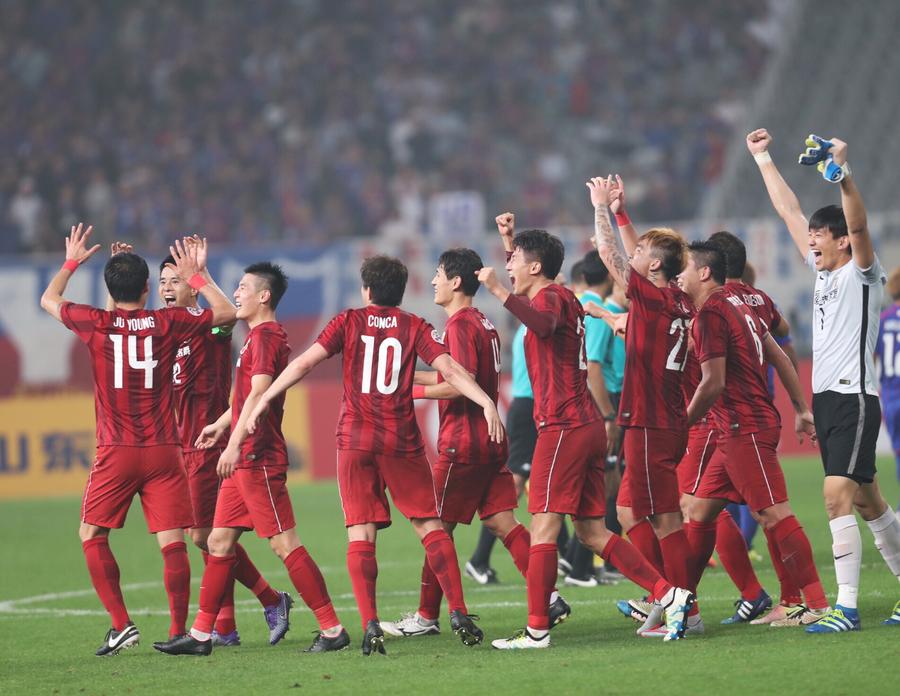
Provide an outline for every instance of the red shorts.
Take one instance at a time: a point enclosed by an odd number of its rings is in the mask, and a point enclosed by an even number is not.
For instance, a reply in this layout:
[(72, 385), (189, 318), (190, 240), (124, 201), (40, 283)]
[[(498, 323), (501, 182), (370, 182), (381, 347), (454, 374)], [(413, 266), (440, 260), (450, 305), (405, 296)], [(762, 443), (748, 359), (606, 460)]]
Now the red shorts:
[(772, 428), (755, 433), (720, 438), (719, 445), (725, 458), (725, 468), (735, 489), (746, 504), (753, 510), (758, 512), (788, 499), (784, 475), (777, 456), (777, 448), (780, 437), (780, 428)]
[(439, 516), (443, 522), (470, 524), (477, 510), (482, 520), (502, 511), (512, 510), (517, 507), (517, 496), (512, 474), (505, 464), (506, 456), (494, 463), (467, 463), (453, 462), (443, 454), (432, 468), (433, 481), (437, 499)]
[[(623, 443), (627, 483), (631, 506), (623, 504), (621, 498), (617, 501), (618, 505), (631, 508), (636, 519), (653, 515), (680, 511), (680, 499), (679, 486), (676, 470), (685, 450), (686, 435), (680, 431), (626, 426)], [(626, 485), (623, 479), (622, 489)]]
[(221, 480), (217, 473), (217, 463), (222, 450), (217, 448), (212, 450), (194, 450), (183, 453), (194, 520), (192, 527), (197, 528), (212, 527), (219, 488)]
[(346, 526), (373, 523), (379, 528), (388, 527), (391, 523), (389, 503), (385, 491), (389, 491), (394, 504), (407, 519), (422, 519), (439, 518), (431, 470), (425, 455), (409, 457), (391, 457), (361, 450), (338, 450), (337, 474), (339, 490)]
[(231, 477), (223, 480), (219, 490), (213, 523), (214, 528), (254, 529), (260, 538), (269, 538), (296, 527), (291, 503), (286, 485), (287, 463), (282, 461), (272, 461), (271, 465), (260, 464), (261, 460), (257, 460), (257, 466), (249, 468), (236, 468)]
[(723, 453), (724, 445), (722, 438), (718, 442), (715, 455), (702, 470), (699, 484), (693, 494), (696, 498), (711, 499), (723, 499), (733, 503), (741, 504), (744, 502), (733, 483), (726, 465), (726, 459)]
[(529, 513), (551, 512), (571, 515), (576, 518), (592, 518), (603, 517), (606, 511), (605, 478), (606, 433), (604, 421), (596, 421), (572, 428), (539, 432), (532, 460), (529, 490)]
[(684, 454), (676, 469), (680, 494), (696, 495), (702, 475), (717, 451), (717, 431), (710, 429), (697, 430), (691, 429), (688, 434), (687, 446)]
[(123, 526), (134, 495), (139, 494), (149, 533), (191, 527), (193, 516), (181, 450), (179, 445), (160, 445), (147, 447), (115, 446), (98, 447), (95, 460), (90, 472), (83, 497), (82, 510), (82, 522), (104, 528), (119, 528)]

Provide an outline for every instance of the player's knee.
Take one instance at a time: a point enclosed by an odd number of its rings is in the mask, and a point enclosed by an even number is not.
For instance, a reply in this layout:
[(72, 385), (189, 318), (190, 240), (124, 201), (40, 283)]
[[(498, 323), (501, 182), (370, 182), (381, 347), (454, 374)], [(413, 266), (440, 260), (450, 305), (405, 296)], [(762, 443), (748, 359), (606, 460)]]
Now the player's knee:
[(226, 556), (233, 553), (234, 545), (231, 538), (224, 534), (219, 534), (214, 530), (209, 536), (206, 542), (208, 552), (217, 556)]
[(101, 536), (108, 535), (108, 530), (92, 525), (82, 523), (79, 527), (78, 533), (81, 541), (84, 542)]
[(194, 529), (190, 529), (190, 538), (196, 547), (204, 551), (209, 551), (207, 541), (209, 534), (208, 530)]

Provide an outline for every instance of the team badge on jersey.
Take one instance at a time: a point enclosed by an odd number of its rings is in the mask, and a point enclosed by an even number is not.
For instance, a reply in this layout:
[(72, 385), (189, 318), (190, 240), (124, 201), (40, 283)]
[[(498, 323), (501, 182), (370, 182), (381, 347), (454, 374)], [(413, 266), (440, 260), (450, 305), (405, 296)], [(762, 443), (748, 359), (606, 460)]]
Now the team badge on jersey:
[(191, 314), (195, 316), (201, 316), (204, 310), (199, 307), (190, 306), (186, 307), (187, 311)]

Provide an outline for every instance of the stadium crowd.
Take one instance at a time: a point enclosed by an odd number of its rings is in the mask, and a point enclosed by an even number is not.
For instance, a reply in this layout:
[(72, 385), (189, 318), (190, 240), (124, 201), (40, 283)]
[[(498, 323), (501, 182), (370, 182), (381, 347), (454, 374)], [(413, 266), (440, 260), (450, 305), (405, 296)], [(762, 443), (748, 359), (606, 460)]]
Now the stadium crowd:
[(59, 248), (59, 232), (83, 217), (94, 221), (98, 241), (141, 238), (145, 253), (162, 253), (174, 231), (194, 231), (217, 243), (278, 241), (317, 244), (341, 236), (373, 235), (389, 220), (403, 231), (421, 228), (429, 193), (473, 189), (484, 194), (486, 211), (513, 207), (535, 226), (577, 223), (583, 202), (568, 184), (600, 162), (629, 179), (631, 207), (642, 220), (682, 219), (695, 214), (705, 188), (720, 175), (724, 144), (732, 136), (741, 98), (732, 85), (758, 77), (778, 32), (777, 5), (763, 0), (722, 3), (650, 1), (638, 15), (627, 0), (498, 3), (490, 2), (289, 2), (274, 4), (199, 0), (189, 3), (37, 0), (0, 7), (0, 70), (5, 88), (0, 110), (0, 137), (6, 156), (0, 166), (0, 253), (37, 252)]

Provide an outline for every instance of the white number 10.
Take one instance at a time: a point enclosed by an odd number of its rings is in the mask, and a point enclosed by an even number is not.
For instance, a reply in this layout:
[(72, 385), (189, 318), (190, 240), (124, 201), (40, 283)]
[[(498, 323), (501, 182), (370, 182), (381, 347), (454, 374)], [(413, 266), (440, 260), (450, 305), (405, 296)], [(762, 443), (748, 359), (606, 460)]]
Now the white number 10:
[[(378, 360), (376, 380), (376, 389), (382, 394), (388, 395), (395, 392), (399, 382), (402, 346), (397, 338), (387, 337), (380, 344), (378, 352)], [(364, 335), (360, 337), (365, 346), (362, 382), (361, 388), (363, 393), (367, 394), (371, 392), (372, 370), (374, 355), (375, 336)], [(392, 349), (391, 381), (387, 384), (387, 355), (388, 349)]]
[[(139, 360), (137, 354), (137, 336), (128, 335), (128, 360), (130, 368), (136, 370), (144, 370), (144, 389), (153, 389), (153, 370), (159, 364), (153, 357), (152, 335), (145, 337), (143, 346), (144, 360)], [(123, 336), (112, 334), (108, 336), (113, 343), (114, 361), (114, 388), (119, 389), (123, 388), (124, 365), (123, 346)]]

